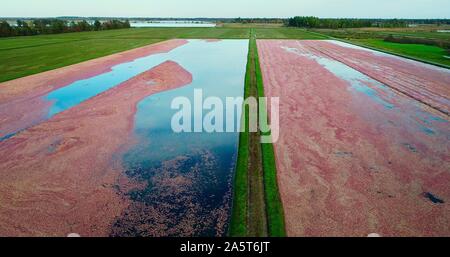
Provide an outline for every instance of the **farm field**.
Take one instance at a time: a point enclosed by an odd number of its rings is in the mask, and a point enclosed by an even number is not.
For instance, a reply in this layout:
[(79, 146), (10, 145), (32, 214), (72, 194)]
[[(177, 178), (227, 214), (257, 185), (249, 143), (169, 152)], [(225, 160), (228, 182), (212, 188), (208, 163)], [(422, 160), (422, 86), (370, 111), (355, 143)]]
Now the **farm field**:
[(450, 39), (449, 33), (443, 32), (438, 32), (441, 31), (450, 30), (450, 25), (443, 25), (439, 26), (433, 25), (421, 25), (416, 27), (402, 28), (367, 28), (355, 29), (360, 31), (369, 32), (374, 32), (378, 33), (382, 35), (400, 35), (418, 37), (426, 38), (431, 39)]
[[(68, 33), (64, 34), (9, 38), (0, 38), (0, 45), (0, 82), (38, 73), (108, 55), (173, 38), (194, 39), (198, 38), (237, 39), (248, 39), (250, 34), (250, 28), (135, 28), (129, 29), (93, 32)], [(281, 38), (316, 39), (323, 37), (309, 33), (304, 30), (291, 28), (265, 28), (256, 30), (257, 38)]]
[(376, 27), (368, 28), (358, 28), (336, 29), (312, 29), (316, 32), (334, 36), (340, 38), (384, 38), (389, 35), (400, 36), (408, 36), (417, 38), (438, 39), (445, 39), (450, 40), (450, 33), (437, 32), (440, 30), (449, 30), (450, 26), (417, 26), (419, 27), (407, 28), (380, 28)]
[[(170, 108), (172, 100), (181, 96), (193, 101), (195, 89), (202, 89), (205, 95), (223, 98), (243, 96), (245, 70), (248, 40), (189, 40), (177, 39), (163, 42), (0, 84), (1, 125), (0, 154), (0, 205), (1, 235), (16, 236), (65, 236), (71, 233), (77, 233), (83, 236), (222, 236), (227, 235), (232, 204), (232, 182), (237, 154), (239, 133), (174, 133), (171, 127), (171, 118), (177, 111)], [(220, 74), (226, 74), (227, 78), (218, 82)], [(198, 126), (198, 120), (194, 120), (194, 127)]]
[[(421, 26), (412, 28), (366, 28), (344, 29), (314, 29), (310, 31), (345, 40), (356, 44), (373, 48), (415, 59), (449, 67), (450, 65), (450, 54), (449, 50), (450, 42), (450, 33), (436, 32), (440, 30), (448, 30), (449, 26)], [(424, 41), (428, 42), (427, 44), (419, 43), (410, 43), (388, 42), (384, 39), (390, 36), (401, 38), (405, 38), (410, 40), (419, 42)]]
[(355, 39), (351, 41), (359, 45), (371, 47), (375, 49), (378, 49), (414, 58), (420, 60), (431, 61), (429, 62), (450, 66), (450, 58), (444, 57), (449, 55), (448, 51), (440, 47), (430, 45), (416, 44), (406, 44), (387, 42), (383, 40), (377, 39)]
[[(256, 38), (261, 39), (326, 39), (331, 36), (349, 40), (355, 43), (423, 60), (445, 65), (450, 65), (450, 59), (446, 58), (447, 54), (446, 50), (437, 46), (403, 44), (384, 42), (383, 38), (387, 36), (387, 32), (355, 30), (319, 30), (309, 31), (302, 29), (259, 24), (243, 25), (239, 25), (213, 28), (137, 28), (105, 31), (72, 33), (26, 37), (0, 38), (0, 68), (2, 72), (0, 76), (0, 82), (38, 73), (108, 55), (158, 42), (169, 39), (180, 38), (185, 39), (206, 38), (229, 39), (248, 39), (252, 29)], [(404, 33), (418, 37), (437, 38), (450, 41), (448, 33), (413, 31), (408, 31)]]
[(448, 113), (450, 74), (448, 70), (333, 41), (304, 41), (258, 40), (258, 47), (266, 96), (280, 96), (280, 109), (281, 139), (274, 145), (280, 191), (284, 207), (287, 235), (292, 236), (365, 236), (371, 233), (377, 233), (383, 236), (444, 236), (449, 234), (449, 208), (445, 203), (450, 196), (448, 185), (450, 168), (448, 137), (450, 133)]
[(284, 24), (280, 23), (223, 23), (217, 25), (218, 27), (231, 28), (279, 28), (284, 27)]

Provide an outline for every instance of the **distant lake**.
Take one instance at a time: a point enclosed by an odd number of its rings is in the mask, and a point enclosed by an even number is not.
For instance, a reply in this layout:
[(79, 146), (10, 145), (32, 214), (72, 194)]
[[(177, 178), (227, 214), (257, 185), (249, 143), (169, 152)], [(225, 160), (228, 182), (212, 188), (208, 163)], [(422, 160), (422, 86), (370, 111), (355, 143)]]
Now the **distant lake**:
[(156, 22), (131, 22), (131, 27), (137, 28), (148, 27), (216, 27), (216, 24), (212, 23), (208, 23), (191, 21), (160, 21)]

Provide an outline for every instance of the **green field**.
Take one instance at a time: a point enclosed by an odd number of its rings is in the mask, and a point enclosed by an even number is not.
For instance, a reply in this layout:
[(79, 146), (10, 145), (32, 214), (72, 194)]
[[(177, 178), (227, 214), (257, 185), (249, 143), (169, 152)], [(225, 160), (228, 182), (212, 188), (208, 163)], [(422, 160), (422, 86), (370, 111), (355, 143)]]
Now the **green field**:
[(446, 58), (445, 56), (450, 55), (445, 49), (435, 46), (426, 45), (418, 44), (402, 44), (398, 43), (386, 42), (380, 39), (354, 39), (352, 41), (361, 45), (371, 47), (393, 53), (414, 58), (415, 59), (421, 60), (444, 65), (450, 66), (450, 58)]
[(2, 49), (12, 42), (3, 42), (7, 40), (0, 40), (0, 71), (0, 81), (5, 81), (61, 67), (104, 56), (161, 41), (157, 39), (95, 39), (53, 40), (46, 39), (40, 42), (35, 40), (36, 45), (29, 45), (31, 42), (24, 42), (20, 39), (18, 43), (22, 45), (12, 49)]

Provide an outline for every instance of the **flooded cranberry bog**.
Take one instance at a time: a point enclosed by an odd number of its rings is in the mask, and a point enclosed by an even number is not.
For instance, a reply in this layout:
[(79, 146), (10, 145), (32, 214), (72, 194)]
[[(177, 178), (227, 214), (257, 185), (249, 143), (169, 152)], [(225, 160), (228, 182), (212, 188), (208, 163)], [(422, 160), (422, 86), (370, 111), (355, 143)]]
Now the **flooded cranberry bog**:
[(171, 102), (176, 97), (194, 98), (194, 89), (202, 89), (205, 96), (214, 96), (219, 98), (243, 96), (245, 71), (249, 40), (171, 40), (164, 42), (0, 84), (0, 235), (17, 236), (65, 236), (73, 232), (83, 236), (226, 236), (230, 217), (232, 197), (232, 183), (237, 155), (239, 133), (175, 133), (171, 128), (171, 117), (178, 111), (171, 109)]
[[(65, 236), (74, 233), (84, 236), (170, 236), (284, 235), (293, 236), (366, 236), (374, 233), (384, 236), (450, 236), (450, 230), (450, 125), (450, 70), (332, 40), (258, 40), (252, 31), (250, 40), (170, 40), (38, 74), (0, 83), (0, 236)], [(214, 97), (225, 103), (227, 97), (260, 96), (279, 97), (280, 139), (272, 144), (262, 145), (259, 140), (264, 133), (239, 133), (241, 109), (237, 108), (235, 117), (220, 124), (225, 128), (232, 121), (235, 132), (221, 133), (175, 133), (172, 122), (179, 110), (173, 108), (173, 100), (182, 97), (194, 116), (184, 122), (194, 129), (203, 125), (203, 118), (195, 115), (197, 90), (205, 98)], [(238, 230), (229, 232), (235, 224)]]
[(335, 41), (257, 40), (266, 96), (280, 97), (280, 140), (274, 144), (279, 187), (284, 209), (288, 236), (364, 236), (375, 233), (385, 236), (450, 236), (450, 208), (448, 204), (450, 197), (450, 130), (449, 121), (450, 71), (421, 63)]

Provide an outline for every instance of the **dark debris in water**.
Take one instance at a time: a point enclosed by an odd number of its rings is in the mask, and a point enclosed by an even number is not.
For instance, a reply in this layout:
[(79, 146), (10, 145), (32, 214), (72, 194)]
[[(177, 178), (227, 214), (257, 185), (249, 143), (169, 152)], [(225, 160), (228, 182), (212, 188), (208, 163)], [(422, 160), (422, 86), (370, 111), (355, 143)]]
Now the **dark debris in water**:
[(416, 147), (408, 143), (404, 143), (403, 145), (410, 151), (416, 153), (417, 153), (417, 151)]
[(345, 158), (346, 157), (353, 157), (353, 153), (352, 152), (342, 151), (337, 151), (339, 152), (335, 152), (335, 154), (336, 156)]
[[(225, 236), (228, 224), (231, 193), (231, 186), (232, 172), (226, 172), (232, 167), (224, 166), (219, 163), (221, 158), (228, 160), (231, 158), (224, 158), (213, 151), (202, 151), (184, 155), (180, 155), (156, 165), (146, 165), (145, 161), (141, 167), (126, 171), (127, 176), (139, 181), (145, 182), (146, 186), (132, 190), (124, 195), (130, 200), (130, 205), (115, 222), (112, 227), (111, 236), (128, 237), (144, 236), (149, 237), (158, 237), (163, 236), (167, 237), (200, 236)], [(224, 171), (226, 175), (219, 173)]]
[(431, 201), (436, 204), (443, 204), (445, 203), (444, 200), (443, 200), (439, 198), (433, 194), (429, 192), (424, 192), (423, 195), (424, 197), (429, 199)]

